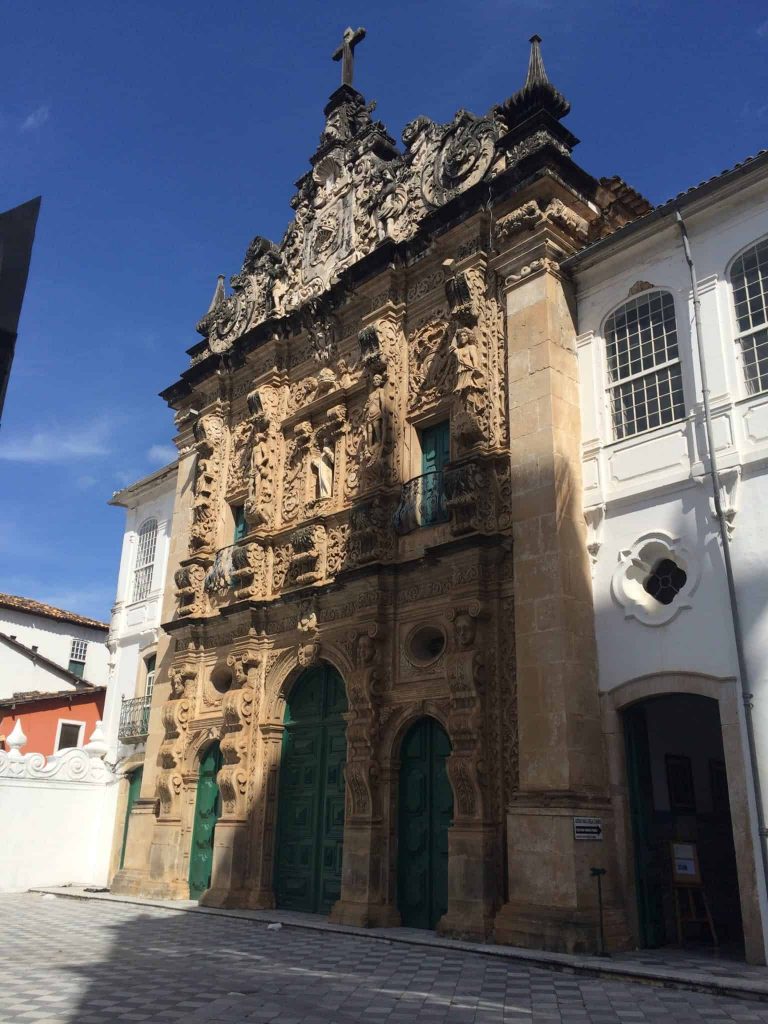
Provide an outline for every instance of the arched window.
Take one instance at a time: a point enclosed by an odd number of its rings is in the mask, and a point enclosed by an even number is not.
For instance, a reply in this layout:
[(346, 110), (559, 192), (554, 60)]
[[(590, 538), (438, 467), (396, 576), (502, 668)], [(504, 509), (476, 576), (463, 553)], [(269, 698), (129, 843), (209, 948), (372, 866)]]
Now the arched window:
[(741, 347), (746, 386), (749, 394), (755, 394), (768, 389), (768, 238), (756, 244), (740, 255), (733, 265), (731, 272), (735, 312), (738, 329), (738, 340)]
[(632, 299), (613, 312), (606, 322), (605, 328), (612, 421), (615, 439), (620, 439), (679, 420), (685, 415), (681, 365), (679, 359), (673, 296), (667, 291), (653, 290)]
[(149, 519), (143, 523), (138, 533), (138, 542), (133, 584), (132, 601), (136, 602), (146, 599), (151, 590), (157, 537), (157, 519)]

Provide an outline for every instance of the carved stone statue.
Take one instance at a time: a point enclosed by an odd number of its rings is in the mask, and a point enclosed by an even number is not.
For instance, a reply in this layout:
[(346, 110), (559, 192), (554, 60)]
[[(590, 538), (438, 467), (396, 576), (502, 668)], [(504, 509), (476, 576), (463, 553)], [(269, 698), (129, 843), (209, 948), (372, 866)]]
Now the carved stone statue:
[(449, 348), (456, 360), (457, 377), (455, 388), (456, 392), (460, 394), (482, 390), (485, 386), (486, 380), (485, 376), (479, 365), (478, 349), (473, 331), (466, 327), (459, 327)]
[(320, 500), (331, 497), (333, 492), (334, 468), (335, 458), (333, 449), (325, 445), (320, 455), (312, 459), (311, 465), (316, 477), (316, 498)]
[(367, 399), (364, 411), (365, 439), (368, 457), (371, 461), (383, 451), (385, 438), (385, 424), (386, 416), (384, 392), (384, 380), (380, 374), (375, 374), (372, 379), (372, 389)]
[(268, 433), (260, 430), (255, 437), (251, 452), (250, 469), (246, 510), (249, 519), (253, 524), (267, 520), (262, 507), (268, 495), (264, 492), (268, 489), (270, 478), (270, 449)]

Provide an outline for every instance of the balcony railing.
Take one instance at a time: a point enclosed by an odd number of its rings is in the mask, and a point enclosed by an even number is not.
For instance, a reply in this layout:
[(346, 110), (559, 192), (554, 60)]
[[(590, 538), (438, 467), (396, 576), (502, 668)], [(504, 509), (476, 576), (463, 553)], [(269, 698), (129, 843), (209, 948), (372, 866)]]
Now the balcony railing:
[(400, 534), (406, 534), (418, 528), (448, 521), (448, 512), (445, 502), (443, 475), (442, 471), (434, 471), (414, 478), (403, 484), (400, 502), (393, 516), (394, 529)]
[(122, 701), (118, 735), (119, 740), (139, 739), (148, 735), (148, 727), (151, 704), (151, 698), (141, 697)]

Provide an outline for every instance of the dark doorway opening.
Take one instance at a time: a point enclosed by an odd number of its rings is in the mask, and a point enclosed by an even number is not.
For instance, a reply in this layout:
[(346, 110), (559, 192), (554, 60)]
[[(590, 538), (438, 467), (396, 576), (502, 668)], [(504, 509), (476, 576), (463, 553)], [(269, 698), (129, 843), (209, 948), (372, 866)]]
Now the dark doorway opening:
[[(706, 917), (704, 899), (710, 912), (719, 948), (739, 955), (744, 948), (738, 883), (718, 701), (703, 696), (679, 693), (649, 698), (629, 707), (623, 714), (628, 783), (632, 826), (640, 945), (651, 948), (679, 944), (715, 948), (712, 931)], [(678, 906), (682, 912), (678, 926)]]

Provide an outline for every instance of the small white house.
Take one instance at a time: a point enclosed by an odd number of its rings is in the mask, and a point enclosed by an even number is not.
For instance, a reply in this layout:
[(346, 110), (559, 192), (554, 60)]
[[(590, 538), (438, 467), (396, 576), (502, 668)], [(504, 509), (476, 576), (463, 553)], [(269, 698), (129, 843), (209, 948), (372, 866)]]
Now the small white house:
[(115, 602), (112, 612), (108, 643), (110, 654), (109, 682), (104, 717), (104, 731), (108, 746), (107, 760), (118, 763), (130, 755), (143, 751), (156, 668), (157, 643), (160, 629), (163, 591), (165, 587), (178, 463), (174, 463), (114, 494), (109, 504), (126, 509), (126, 519)]
[[(768, 256), (768, 153), (764, 152), (664, 204), (564, 262), (576, 283), (583, 436), (584, 499), (591, 556), (600, 679), (625, 889), (639, 945), (654, 946), (676, 941), (674, 858), (683, 846), (694, 850), (719, 943), (745, 946), (749, 960), (764, 962), (766, 940), (765, 863), (755, 810), (756, 783), (768, 795)], [(679, 210), (688, 229), (701, 303), (702, 344), (711, 395), (712, 423), (749, 678), (740, 678), (719, 523), (714, 514), (690, 276), (676, 214)], [(753, 693), (756, 758), (750, 756), (742, 687)]]
[(61, 689), (61, 674), (51, 671), (51, 663), (92, 684), (101, 686), (106, 685), (108, 653), (106, 645), (107, 624), (87, 617), (20, 596), (0, 594), (0, 638), (11, 642), (0, 642), (0, 699), (27, 692), (51, 692)]

